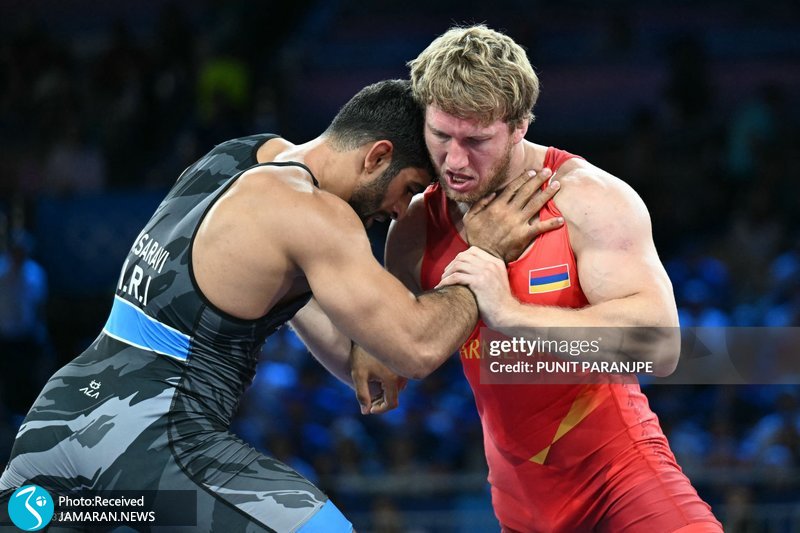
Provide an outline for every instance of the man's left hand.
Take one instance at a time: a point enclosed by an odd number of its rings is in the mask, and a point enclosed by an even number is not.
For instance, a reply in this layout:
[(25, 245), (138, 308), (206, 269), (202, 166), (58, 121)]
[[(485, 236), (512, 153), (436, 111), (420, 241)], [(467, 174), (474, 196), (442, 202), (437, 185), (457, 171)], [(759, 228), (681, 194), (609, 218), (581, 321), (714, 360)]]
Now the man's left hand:
[(491, 193), (473, 204), (463, 218), (464, 230), (469, 244), (483, 249), (507, 262), (517, 259), (537, 235), (559, 228), (563, 225), (563, 217), (554, 217), (542, 222), (538, 216), (539, 212), (557, 192), (559, 188), (559, 181), (552, 181), (546, 188), (542, 186), (551, 178), (552, 172), (548, 167), (537, 172), (532, 170), (524, 172), (501, 191)]

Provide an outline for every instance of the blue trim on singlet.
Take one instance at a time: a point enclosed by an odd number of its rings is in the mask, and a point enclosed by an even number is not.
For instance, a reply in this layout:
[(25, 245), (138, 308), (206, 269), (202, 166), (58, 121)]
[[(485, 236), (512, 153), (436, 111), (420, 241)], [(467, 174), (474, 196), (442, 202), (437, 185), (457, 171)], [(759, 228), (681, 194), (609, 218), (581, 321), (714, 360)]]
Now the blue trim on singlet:
[(351, 533), (353, 529), (352, 525), (329, 499), (319, 511), (318, 511), (302, 526), (297, 531), (297, 533)]
[(107, 335), (132, 346), (148, 350), (183, 361), (188, 360), (191, 337), (146, 315), (143, 311), (131, 303), (115, 295), (111, 312), (103, 331)]

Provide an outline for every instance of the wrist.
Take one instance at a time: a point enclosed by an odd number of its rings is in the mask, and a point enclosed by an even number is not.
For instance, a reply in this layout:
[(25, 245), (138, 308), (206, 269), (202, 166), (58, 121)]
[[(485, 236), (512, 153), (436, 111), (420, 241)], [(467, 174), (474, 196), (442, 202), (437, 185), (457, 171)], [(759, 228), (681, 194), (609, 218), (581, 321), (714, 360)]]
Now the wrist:
[(512, 296), (508, 299), (502, 302), (491, 316), (485, 316), (484, 321), (488, 327), (497, 330), (513, 327), (515, 325), (519, 325), (517, 318), (519, 315), (519, 310), (522, 304)]
[(477, 245), (470, 245), (481, 249), (482, 250), (497, 258), (501, 260), (505, 263), (505, 259), (503, 255), (497, 250), (487, 246)]

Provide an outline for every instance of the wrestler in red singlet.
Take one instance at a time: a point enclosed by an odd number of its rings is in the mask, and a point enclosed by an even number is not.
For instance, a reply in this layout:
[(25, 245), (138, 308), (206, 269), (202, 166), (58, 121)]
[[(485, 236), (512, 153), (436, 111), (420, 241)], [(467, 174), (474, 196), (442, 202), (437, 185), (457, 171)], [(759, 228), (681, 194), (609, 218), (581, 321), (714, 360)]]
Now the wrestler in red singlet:
[[(656, 417), (637, 384), (491, 385), (480, 384), (480, 322), (459, 353), (481, 417), (494, 510), (505, 531), (550, 532), (719, 532), (721, 527), (676, 463)], [(509, 282), (514, 295), (525, 303), (576, 308), (589, 304), (581, 289), (566, 224), (559, 229), (541, 235), (522, 257), (508, 265)], [(459, 235), (448, 213), (446, 195), (437, 183), (426, 190), (427, 237), (421, 272), (422, 289), (429, 290), (438, 284), (444, 270), (456, 255), (469, 247)], [(556, 172), (562, 163), (575, 156), (552, 147), (547, 150), (544, 166)], [(538, 214), (542, 220), (561, 215), (552, 200)], [(543, 287), (538, 281), (555, 272), (560, 281)]]

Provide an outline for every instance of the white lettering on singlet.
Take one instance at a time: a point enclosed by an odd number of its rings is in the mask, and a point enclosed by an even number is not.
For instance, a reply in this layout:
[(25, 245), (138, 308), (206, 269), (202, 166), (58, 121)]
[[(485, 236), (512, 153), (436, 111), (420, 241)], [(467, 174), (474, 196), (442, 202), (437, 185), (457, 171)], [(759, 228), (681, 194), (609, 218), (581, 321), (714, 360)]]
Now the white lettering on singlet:
[(147, 305), (150, 286), (154, 275), (161, 273), (170, 255), (166, 248), (148, 234), (144, 233), (136, 241), (132, 247), (129, 255), (125, 260), (116, 290), (132, 296), (143, 305)]

